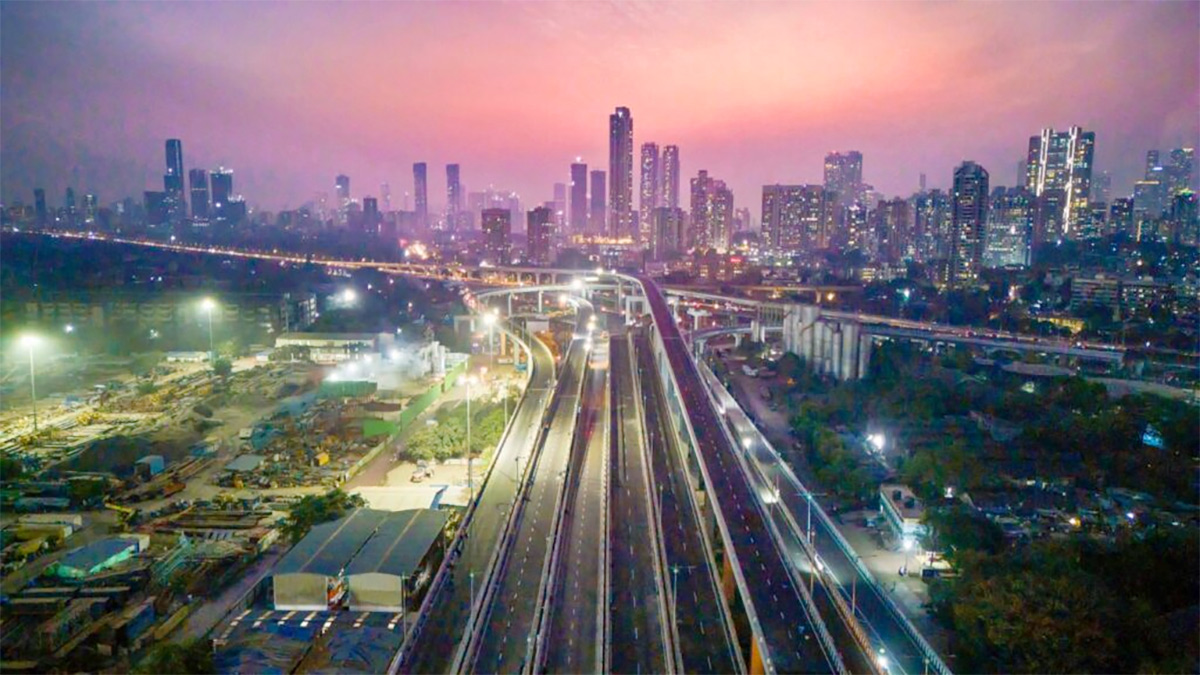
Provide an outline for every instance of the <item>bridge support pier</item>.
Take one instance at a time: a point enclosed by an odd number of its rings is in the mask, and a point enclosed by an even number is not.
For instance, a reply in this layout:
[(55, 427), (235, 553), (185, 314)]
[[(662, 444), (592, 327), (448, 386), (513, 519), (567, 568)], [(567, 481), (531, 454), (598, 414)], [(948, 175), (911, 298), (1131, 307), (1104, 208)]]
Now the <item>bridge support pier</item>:
[(538, 304), (538, 313), (541, 314), (543, 313), (543, 291), (538, 290), (537, 294)]

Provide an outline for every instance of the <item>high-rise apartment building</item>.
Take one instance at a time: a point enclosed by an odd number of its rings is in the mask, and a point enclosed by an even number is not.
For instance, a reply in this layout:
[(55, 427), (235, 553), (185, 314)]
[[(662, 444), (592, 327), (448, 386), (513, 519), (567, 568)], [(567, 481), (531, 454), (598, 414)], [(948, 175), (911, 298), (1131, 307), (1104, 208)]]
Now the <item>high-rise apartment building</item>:
[(763, 248), (776, 253), (794, 253), (807, 252), (828, 248), (833, 227), (836, 193), (820, 185), (765, 185), (762, 194), (762, 219), (761, 224)]
[(607, 216), (606, 183), (606, 173), (602, 170), (590, 170), (590, 195), (589, 226), (593, 233), (602, 233), (606, 231)]
[(415, 224), (418, 231), (425, 231), (429, 226), (427, 167), (426, 162), (418, 162), (413, 164), (414, 196), (414, 210)]
[(984, 267), (1029, 266), (1035, 213), (1035, 201), (1031, 193), (1022, 186), (1014, 188), (998, 187), (992, 190), (989, 202), (986, 239), (983, 263)]
[(211, 195), (212, 202), (211, 217), (221, 220), (227, 219), (226, 212), (233, 196), (233, 171), (220, 167), (210, 173)]
[(982, 261), (989, 202), (989, 173), (973, 161), (966, 161), (954, 171), (952, 198), (952, 234), (947, 283), (953, 287), (969, 286), (978, 282)]
[(380, 225), (382, 221), (380, 212), (378, 199), (374, 197), (364, 196), (362, 203), (362, 212), (360, 218), (360, 226), (363, 232), (373, 234), (378, 234)]
[(1049, 128), (1043, 129), (1040, 135), (1030, 137), (1026, 164), (1025, 187), (1037, 200), (1037, 212), (1035, 219), (1034, 243), (1076, 237), (1088, 219), (1095, 139), (1095, 132), (1085, 132), (1081, 127), (1071, 127), (1067, 131), (1057, 132)]
[(679, 207), (681, 176), (680, 169), (679, 148), (675, 145), (668, 145), (663, 148), (661, 159), (661, 187), (662, 197), (659, 205), (674, 208)]
[(481, 227), (484, 239), (484, 260), (494, 265), (502, 266), (510, 264), (511, 213), (508, 209), (491, 208), (483, 210), (481, 220)]
[(1192, 190), (1193, 186), (1195, 157), (1195, 148), (1177, 148), (1170, 151), (1168, 164), (1165, 168), (1168, 193), (1172, 198), (1186, 190)]
[(912, 232), (912, 224), (909, 203), (900, 197), (890, 200), (880, 201), (875, 209), (873, 235), (870, 239), (868, 254), (872, 260), (895, 263), (911, 258)]
[(618, 107), (610, 117), (609, 134), (610, 147), (609, 190), (609, 235), (613, 237), (632, 237), (636, 240), (632, 209), (633, 179), (633, 122), (629, 109), (624, 107)]
[(168, 139), (165, 144), (166, 172), (164, 176), (165, 207), (168, 221), (175, 224), (181, 223), (186, 220), (187, 212), (187, 204), (184, 194), (185, 189), (184, 182), (182, 144), (180, 139)]
[(587, 228), (589, 210), (587, 197), (588, 185), (588, 165), (579, 161), (577, 161), (570, 166), (569, 216), (568, 221), (571, 234), (582, 234)]
[(661, 175), (659, 146), (655, 143), (645, 143), (641, 145), (640, 166), (639, 219), (639, 235), (636, 240), (644, 246), (650, 245), (653, 210), (660, 205)]
[(652, 215), (653, 231), (651, 241), (651, 256), (654, 261), (660, 262), (679, 252), (685, 233), (687, 215), (683, 210), (677, 207), (660, 207), (653, 210)]
[(335, 189), (338, 207), (338, 223), (343, 226), (349, 225), (349, 209), (351, 200), (350, 191), (350, 178), (340, 173), (335, 179)]
[(834, 152), (826, 155), (824, 163), (824, 188), (835, 193), (838, 204), (845, 206), (860, 199), (862, 186), (862, 154), (856, 150), (847, 152)]
[(733, 219), (734, 211), (733, 194), (722, 180), (711, 178), (705, 170), (701, 170), (696, 177), (691, 180), (691, 208), (689, 228), (689, 240), (686, 247), (695, 249), (712, 248), (720, 252), (728, 251), (733, 230)]
[(552, 250), (552, 243), (554, 231), (553, 213), (551, 208), (541, 206), (527, 212), (527, 257), (530, 264), (545, 266), (549, 265), (553, 261)]
[(384, 213), (388, 213), (392, 211), (391, 195), (390, 186), (388, 183), (382, 183), (380, 187), (380, 199), (382, 203), (382, 209)]
[(446, 227), (452, 230), (457, 228), (460, 212), (463, 206), (463, 200), (462, 187), (460, 179), (460, 168), (458, 164), (446, 164), (447, 183), (446, 220)]
[(565, 228), (568, 217), (568, 185), (564, 183), (554, 183), (553, 188), (553, 198), (554, 219), (555, 225), (559, 228)]
[(44, 188), (34, 188), (35, 206), (35, 216), (37, 224), (44, 225), (48, 223), (48, 212)]
[(192, 217), (197, 220), (206, 221), (210, 216), (208, 175), (205, 169), (191, 169), (188, 174), (191, 201)]

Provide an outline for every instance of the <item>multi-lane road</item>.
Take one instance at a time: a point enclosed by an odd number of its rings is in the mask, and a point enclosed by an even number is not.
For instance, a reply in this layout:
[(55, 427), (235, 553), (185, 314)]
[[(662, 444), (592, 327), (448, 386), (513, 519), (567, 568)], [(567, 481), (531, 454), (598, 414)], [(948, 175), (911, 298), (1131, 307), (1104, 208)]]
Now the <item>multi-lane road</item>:
[(727, 437), (695, 364), (661, 293), (652, 278), (639, 276), (664, 349), (669, 368), (675, 379), (696, 442), (698, 457), (726, 544), (725, 554), (733, 557), (733, 570), (745, 592), (745, 605), (752, 626), (761, 637), (766, 654), (761, 654), (766, 668), (780, 672), (832, 672), (840, 669), (840, 656), (819, 640), (820, 618), (802, 590), (796, 586), (782, 550), (772, 536), (752, 487)]
[(529, 484), (522, 493), (515, 528), (501, 553), (500, 563), (481, 600), (483, 614), (470, 637), (463, 670), (485, 673), (510, 673), (524, 671), (532, 662), (536, 645), (536, 623), (543, 599), (555, 528), (558, 522), (568, 461), (579, 408), (579, 400), (588, 354), (584, 336), (592, 310), (589, 303), (577, 300), (577, 333), (567, 350), (558, 389), (551, 406), (550, 421), (542, 434), (542, 446), (530, 466)]
[[(669, 596), (674, 602), (668, 602), (668, 613), (673, 614), (681, 658), (680, 669), (688, 673), (733, 673), (742, 669), (736, 642), (728, 625), (729, 617), (719, 593), (719, 575), (706, 548), (699, 511), (695, 506), (682, 457), (675, 445), (675, 435), (670, 426), (665, 397), (656, 376), (649, 341), (640, 333), (634, 340), (637, 368), (637, 377), (640, 382), (650, 458), (650, 468), (655, 488), (667, 567)], [(613, 372), (617, 382), (624, 380), (618, 372)], [(614, 667), (617, 661), (614, 650)]]
[(595, 342), (590, 357), (590, 367), (585, 379), (582, 406), (574, 440), (568, 475), (568, 486), (558, 539), (559, 556), (553, 568), (553, 586), (549, 594), (546, 639), (539, 669), (555, 673), (603, 672), (605, 656), (606, 603), (604, 593), (607, 552), (605, 498), (608, 405), (606, 396), (608, 380), (607, 343)]
[(546, 345), (535, 337), (527, 340), (532, 354), (532, 365), (525, 395), (513, 413), (510, 429), (498, 450), (489, 476), (483, 481), (476, 506), (466, 529), (459, 553), (451, 553), (444, 579), (432, 590), (428, 603), (429, 608), (411, 651), (405, 658), (406, 670), (417, 673), (443, 673), (450, 668), (455, 646), (463, 639), (471, 612), (473, 586), (482, 581), (520, 484), (519, 468), (523, 470), (534, 449), (535, 433), (553, 390), (555, 375), (554, 359)]

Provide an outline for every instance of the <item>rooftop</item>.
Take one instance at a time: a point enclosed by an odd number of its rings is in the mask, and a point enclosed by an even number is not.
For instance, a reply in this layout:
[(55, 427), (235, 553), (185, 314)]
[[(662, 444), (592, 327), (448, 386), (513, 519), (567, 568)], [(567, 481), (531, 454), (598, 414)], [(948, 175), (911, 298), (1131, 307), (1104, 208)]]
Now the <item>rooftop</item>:
[(244, 454), (234, 459), (225, 466), (226, 471), (242, 473), (252, 471), (258, 468), (265, 460), (265, 456), (254, 454)]
[(441, 533), (448, 518), (445, 512), (426, 509), (416, 509), (392, 513), (381, 523), (375, 533), (361, 549), (347, 568), (347, 574), (383, 573), (398, 576), (409, 576), (413, 574), (433, 543)]
[(351, 561), (387, 516), (388, 512), (359, 508), (343, 518), (316, 526), (278, 562), (274, 574), (321, 574), (327, 576), (337, 576)]
[(113, 557), (118, 555), (130, 548), (137, 548), (138, 544), (136, 540), (113, 537), (96, 541), (73, 550), (65, 555), (59, 562), (60, 566), (84, 571), (88, 571)]

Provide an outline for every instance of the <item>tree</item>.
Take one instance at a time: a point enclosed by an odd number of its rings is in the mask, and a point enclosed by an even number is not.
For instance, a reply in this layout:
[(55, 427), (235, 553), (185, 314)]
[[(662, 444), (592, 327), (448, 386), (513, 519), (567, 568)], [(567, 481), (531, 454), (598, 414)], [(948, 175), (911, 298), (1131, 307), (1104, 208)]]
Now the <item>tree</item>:
[(1005, 545), (1003, 529), (983, 516), (970, 510), (965, 505), (957, 505), (948, 508), (930, 509), (925, 513), (931, 532), (935, 549), (944, 551), (948, 560), (958, 566), (962, 555), (968, 552), (975, 552), (991, 555), (1001, 552)]
[(292, 506), (281, 530), (289, 537), (292, 544), (298, 543), (315, 525), (339, 518), (351, 509), (364, 506), (365, 502), (361, 496), (349, 494), (339, 489), (335, 489), (323, 495), (307, 495)]
[(186, 675), (198, 675), (216, 672), (211, 643), (206, 639), (197, 638), (180, 644), (166, 641), (158, 643), (151, 647), (133, 670), (134, 673), (155, 675), (163, 673)]
[(24, 470), (23, 464), (19, 458), (11, 455), (0, 455), (0, 480), (5, 482), (17, 480), (22, 477)]
[(232, 364), (230, 360), (226, 358), (218, 358), (213, 362), (212, 367), (215, 374), (221, 377), (226, 377), (232, 373)]

